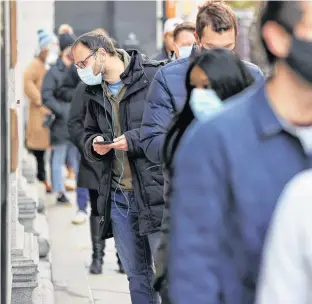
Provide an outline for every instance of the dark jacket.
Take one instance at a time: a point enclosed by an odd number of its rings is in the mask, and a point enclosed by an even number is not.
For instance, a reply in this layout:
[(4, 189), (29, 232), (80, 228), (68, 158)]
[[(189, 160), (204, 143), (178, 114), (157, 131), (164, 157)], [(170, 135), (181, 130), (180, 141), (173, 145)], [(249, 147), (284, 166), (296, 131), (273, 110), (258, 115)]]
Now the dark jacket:
[[(163, 209), (163, 183), (162, 168), (153, 164), (146, 157), (140, 143), (139, 135), (147, 92), (151, 81), (162, 63), (144, 58), (138, 52), (134, 51), (129, 53), (132, 58), (125, 72), (121, 74), (121, 80), (127, 86), (127, 90), (120, 104), (119, 112), (122, 131), (127, 140), (129, 149), (127, 153), (132, 173), (134, 193), (139, 206), (139, 229), (141, 234), (153, 233), (159, 231), (161, 224)], [(107, 238), (112, 236), (110, 229), (111, 187), (112, 175), (112, 166), (113, 150), (103, 156), (99, 155), (93, 150), (92, 143), (94, 138), (99, 135), (103, 136), (107, 140), (112, 140), (112, 108), (107, 98), (103, 94), (102, 85), (92, 87), (88, 86), (86, 90), (88, 101), (88, 106), (85, 122), (85, 132), (84, 141), (86, 158), (93, 162), (98, 161), (102, 163), (104, 167), (99, 192), (98, 208), (99, 212), (102, 217), (102, 237)]]
[(210, 303), (247, 304), (254, 303), (255, 291), (260, 268), (261, 257), (267, 229), (278, 199), (286, 183), (301, 171), (312, 167), (312, 159), (304, 149), (299, 139), (285, 130), (273, 112), (268, 102), (264, 85), (259, 85), (250, 92), (241, 95), (238, 100), (233, 100), (214, 118), (193, 126), (187, 132), (176, 155), (174, 163), (173, 195), (170, 206), (171, 216), (168, 269), (169, 267), (169, 292), (172, 303), (187, 304), (191, 303), (202, 304)]
[(42, 100), (43, 104), (51, 110), (55, 116), (55, 120), (52, 125), (50, 135), (51, 133), (51, 145), (55, 145), (65, 143), (69, 138), (67, 123), (69, 114), (71, 98), (67, 98), (63, 96), (58, 95), (59, 91), (63, 86), (64, 79), (67, 75), (68, 70), (63, 63), (61, 58), (59, 58), (56, 64), (52, 66), (45, 76), (43, 81), (42, 88)]
[(164, 46), (159, 52), (159, 53), (156, 54), (151, 57), (154, 60), (159, 61), (170, 60), (170, 57), (167, 52)]
[(69, 68), (68, 67), (67, 73), (63, 81), (62, 87), (57, 90), (56, 93), (56, 97), (62, 99), (71, 101), (74, 97), (75, 91), (80, 81), (80, 79), (77, 72), (77, 69), (73, 63)]
[(83, 139), (84, 133), (84, 123), (87, 111), (88, 95), (85, 91), (87, 86), (87, 85), (81, 82), (75, 91), (74, 96), (71, 103), (68, 125), (68, 130), (70, 135), (70, 139), (73, 143), (78, 149), (81, 155), (81, 158), (77, 183), (77, 187), (83, 187), (89, 189), (98, 189), (102, 175), (103, 167), (102, 163), (91, 163), (85, 159), (84, 154), (84, 143)]

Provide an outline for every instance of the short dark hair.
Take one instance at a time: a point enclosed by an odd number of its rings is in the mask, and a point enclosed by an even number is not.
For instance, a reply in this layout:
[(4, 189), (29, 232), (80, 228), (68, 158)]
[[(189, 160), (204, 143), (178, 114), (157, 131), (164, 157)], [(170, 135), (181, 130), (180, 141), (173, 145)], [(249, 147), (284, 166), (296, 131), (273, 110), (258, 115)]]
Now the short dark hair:
[(99, 48), (103, 48), (110, 56), (113, 56), (117, 54), (113, 43), (110, 38), (105, 35), (92, 31), (94, 32), (89, 32), (82, 35), (76, 39), (72, 46), (72, 50), (80, 43), (84, 45), (90, 49), (91, 51), (95, 51), (99, 49)]
[(234, 28), (236, 37), (238, 33), (238, 28), (237, 19), (232, 9), (227, 5), (221, 1), (208, 1), (203, 5), (199, 7), (199, 9), (196, 20), (196, 31), (197, 35), (201, 38), (204, 30), (207, 26), (211, 26), (212, 30), (219, 33), (230, 30)]
[(174, 40), (175, 42), (179, 34), (183, 31), (188, 31), (194, 33), (196, 29), (196, 27), (194, 23), (192, 22), (183, 22), (183, 23), (176, 26), (174, 31), (173, 34)]
[(272, 64), (276, 61), (276, 56), (270, 52), (263, 38), (262, 34), (262, 30), (265, 24), (270, 21), (274, 21), (281, 25), (288, 33), (292, 34), (295, 26), (301, 19), (302, 11), (298, 1), (268, 1), (262, 9), (263, 9), (260, 21), (261, 38), (269, 63)]

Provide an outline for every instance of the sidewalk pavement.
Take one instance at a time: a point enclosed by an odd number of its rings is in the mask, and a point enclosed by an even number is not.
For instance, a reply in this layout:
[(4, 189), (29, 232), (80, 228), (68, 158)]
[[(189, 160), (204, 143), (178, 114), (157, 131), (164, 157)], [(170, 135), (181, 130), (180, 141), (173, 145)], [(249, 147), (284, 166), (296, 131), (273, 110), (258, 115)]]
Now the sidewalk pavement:
[(88, 268), (91, 261), (91, 245), (89, 223), (77, 226), (70, 223), (77, 209), (74, 191), (68, 195), (73, 204), (70, 206), (56, 205), (56, 200), (54, 195), (49, 195), (48, 199), (47, 210), (51, 247), (52, 275), (55, 293), (55, 304), (131, 304), (128, 286), (127, 276), (117, 273), (118, 268), (117, 264), (116, 253), (113, 239), (106, 240), (105, 257), (102, 275), (89, 275)]

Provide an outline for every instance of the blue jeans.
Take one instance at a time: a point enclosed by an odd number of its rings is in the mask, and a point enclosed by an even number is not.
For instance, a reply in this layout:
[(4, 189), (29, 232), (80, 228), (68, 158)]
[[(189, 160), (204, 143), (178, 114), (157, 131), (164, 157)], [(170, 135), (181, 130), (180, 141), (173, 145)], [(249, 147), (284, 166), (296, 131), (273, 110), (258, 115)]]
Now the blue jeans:
[[(69, 164), (73, 169), (75, 173), (76, 178), (76, 182), (78, 180), (79, 168), (81, 157), (80, 153), (76, 146), (75, 146), (71, 144), (68, 151), (67, 156), (67, 164)], [(81, 187), (77, 187), (76, 192), (78, 209), (86, 213), (87, 203), (89, 200), (89, 190), (86, 188)]]
[(68, 146), (68, 148), (66, 156), (66, 165), (73, 169), (76, 175), (78, 175), (79, 165), (81, 157), (79, 151), (75, 145), (71, 143), (69, 143)]
[[(67, 153), (72, 146), (72, 144), (68, 142), (67, 143), (55, 145), (53, 148), (52, 155), (51, 164), (52, 186), (54, 191), (57, 192), (65, 192), (64, 181), (65, 183), (63, 172), (63, 168), (66, 162)], [(74, 167), (78, 167), (77, 163), (79, 162), (75, 156), (71, 158), (71, 162), (73, 166)]]
[(129, 286), (132, 304), (155, 304), (159, 303), (159, 297), (153, 288), (152, 283), (154, 274), (153, 269), (153, 255), (155, 257), (156, 251), (159, 243), (160, 233), (151, 234), (150, 236), (141, 236), (139, 230), (138, 207), (133, 192), (124, 192), (125, 196), (118, 190), (115, 196), (116, 201), (114, 201), (114, 191), (112, 191), (112, 203), (111, 212), (112, 226), (117, 250), (121, 261), (129, 280)]
[(57, 192), (65, 192), (64, 181), (63, 170), (64, 164), (65, 166), (67, 152), (68, 148), (68, 144), (67, 143), (65, 144), (59, 144), (54, 146), (53, 148), (51, 160), (51, 170), (52, 186), (54, 191)]

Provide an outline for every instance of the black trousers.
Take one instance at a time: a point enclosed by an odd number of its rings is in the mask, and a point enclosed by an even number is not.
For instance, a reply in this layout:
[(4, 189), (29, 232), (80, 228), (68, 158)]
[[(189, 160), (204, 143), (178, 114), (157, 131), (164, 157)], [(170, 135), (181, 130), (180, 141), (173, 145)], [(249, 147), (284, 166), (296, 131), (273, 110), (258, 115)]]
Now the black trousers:
[[(93, 189), (89, 189), (89, 193), (91, 208), (91, 216), (99, 216), (97, 205), (97, 201), (99, 196), (98, 191)], [(120, 259), (118, 255), (118, 253), (116, 253), (117, 258), (118, 262), (118, 265), (121, 265), (121, 263)]]
[(46, 181), (46, 177), (45, 164), (44, 160), (45, 150), (31, 150), (31, 151), (35, 157), (37, 162), (37, 179), (42, 182)]

